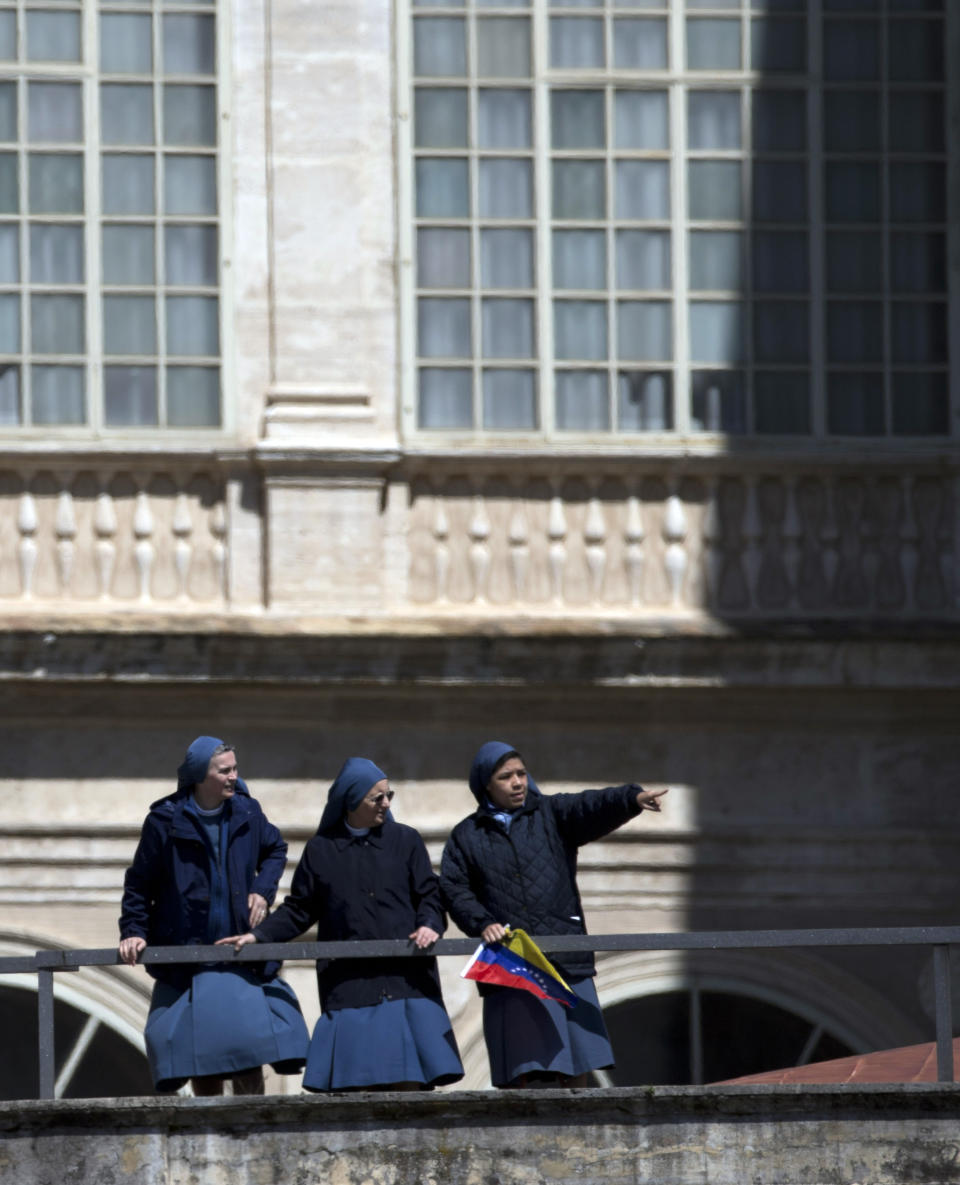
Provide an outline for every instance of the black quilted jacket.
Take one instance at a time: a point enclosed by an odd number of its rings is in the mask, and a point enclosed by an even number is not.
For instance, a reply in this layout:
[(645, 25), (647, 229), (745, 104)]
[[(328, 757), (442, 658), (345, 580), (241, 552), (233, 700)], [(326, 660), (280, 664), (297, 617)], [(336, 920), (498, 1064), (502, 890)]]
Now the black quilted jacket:
[[(456, 825), (445, 847), (441, 867), (441, 888), (445, 906), (454, 922), (467, 936), (479, 935), (486, 926), (494, 922), (522, 928), (532, 935), (586, 934), (576, 876), (578, 847), (607, 835), (640, 812), (635, 799), (641, 788), (635, 784), (570, 794), (544, 795), (530, 787), (523, 807), (514, 815), (509, 832), (485, 806)], [(554, 952), (548, 956), (566, 978), (578, 979), (595, 974), (594, 958), (591, 952)]]

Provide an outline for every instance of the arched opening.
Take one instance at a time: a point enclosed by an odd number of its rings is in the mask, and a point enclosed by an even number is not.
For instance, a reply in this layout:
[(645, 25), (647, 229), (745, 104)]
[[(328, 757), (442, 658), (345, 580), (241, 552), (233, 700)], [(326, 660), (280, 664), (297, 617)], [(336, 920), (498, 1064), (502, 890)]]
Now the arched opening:
[[(125, 1034), (114, 1016), (93, 1001), (84, 1001), (74, 993), (57, 991), (54, 1000), (55, 1050), (55, 1098), (87, 1098), (151, 1094), (153, 1088), (145, 1055)], [(38, 1097), (38, 1033), (36, 988), (27, 981), (33, 977), (6, 976), (0, 984), (0, 1021), (4, 1034), (4, 1058), (0, 1060), (0, 1099), (7, 1100)]]
[(733, 951), (633, 952), (602, 961), (599, 977), (600, 997), (614, 1052), (615, 1069), (595, 1075), (597, 1085), (697, 1085), (907, 1044), (925, 1037), (861, 980), (808, 951)]
[[(75, 972), (54, 975), (54, 1054), (55, 1098), (90, 1098), (153, 1094), (153, 1089), (142, 1034), (150, 998), (143, 989), (131, 983), (120, 969), (84, 967)], [(0, 1025), (4, 1034), (4, 1057), (0, 1061), (0, 1099), (7, 1100), (38, 1097), (38, 1046), (37, 977), (27, 972), (0, 976)], [(28, 956), (50, 944), (38, 938), (0, 934), (0, 955)]]
[(620, 1086), (643, 1084), (701, 1084), (853, 1054), (853, 1048), (821, 1023), (754, 996), (729, 991), (707, 990), (695, 985), (685, 989), (657, 993), (623, 1002), (604, 1011), (616, 1060), (605, 1084)]

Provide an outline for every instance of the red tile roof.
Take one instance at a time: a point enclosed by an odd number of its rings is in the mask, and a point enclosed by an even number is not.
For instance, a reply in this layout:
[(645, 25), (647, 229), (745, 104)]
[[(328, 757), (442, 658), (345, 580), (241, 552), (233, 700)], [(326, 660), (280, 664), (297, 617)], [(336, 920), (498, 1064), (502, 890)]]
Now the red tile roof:
[[(937, 1060), (935, 1043), (890, 1049), (741, 1077), (714, 1084), (791, 1084), (890, 1083), (937, 1082)], [(960, 1038), (953, 1041), (954, 1080), (960, 1079)]]

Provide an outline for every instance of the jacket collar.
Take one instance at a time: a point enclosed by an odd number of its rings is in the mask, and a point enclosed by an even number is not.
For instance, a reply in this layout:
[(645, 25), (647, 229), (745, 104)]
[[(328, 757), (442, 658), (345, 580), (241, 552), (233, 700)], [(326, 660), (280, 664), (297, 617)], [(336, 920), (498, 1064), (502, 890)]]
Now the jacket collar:
[[(488, 826), (492, 826), (505, 831), (505, 826), (495, 817), (499, 810), (485, 799), (474, 815), (478, 822)], [(531, 814), (539, 808), (540, 802), (540, 793), (536, 790), (529, 788), (524, 804), (513, 813), (515, 818), (522, 815)]]
[[(172, 809), (170, 832), (173, 837), (195, 839), (199, 838), (200, 817), (186, 808), (190, 800), (190, 794), (175, 795), (170, 801)], [(249, 799), (235, 796), (225, 803), (225, 815), (228, 839), (232, 837), (247, 821), (250, 810)]]
[(364, 840), (380, 850), (384, 847), (383, 832), (386, 823), (370, 829), (365, 836), (354, 836), (347, 829), (342, 820), (338, 822), (324, 832), (333, 842), (338, 851), (343, 851), (352, 844)]

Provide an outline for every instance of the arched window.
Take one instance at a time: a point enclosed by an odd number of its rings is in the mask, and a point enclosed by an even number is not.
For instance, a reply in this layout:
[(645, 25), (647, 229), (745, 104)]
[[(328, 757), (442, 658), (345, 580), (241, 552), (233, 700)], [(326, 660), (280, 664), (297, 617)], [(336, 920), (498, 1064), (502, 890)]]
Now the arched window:
[(647, 995), (609, 1007), (604, 1013), (617, 1063), (605, 1078), (604, 1085), (623, 1086), (645, 1084), (700, 1084), (840, 1057), (856, 1052), (822, 1024), (760, 998), (730, 991), (705, 990), (696, 985), (689, 988)]
[(923, 1032), (871, 986), (820, 955), (803, 951), (747, 950), (630, 952), (599, 961), (598, 989), (615, 1056), (616, 1069), (595, 1075), (599, 1085), (703, 1084), (928, 1040), (931, 1034)]
[[(153, 1086), (144, 1050), (143, 1029), (149, 1005), (149, 990), (135, 985), (117, 968), (82, 967), (79, 971), (54, 975), (55, 1098), (87, 1098), (153, 1094)], [(4, 1056), (0, 1061), (0, 1100), (32, 1098), (38, 1096), (38, 1044), (37, 977), (32, 973), (0, 975), (0, 1030), (4, 1035)], [(0, 934), (0, 955), (24, 956), (50, 945), (41, 939)]]
[[(85, 1098), (152, 1094), (153, 1087), (145, 1055), (118, 1026), (118, 1020), (92, 1001), (83, 1002), (75, 996), (70, 1002), (58, 990), (54, 1002), (55, 1044), (55, 1097), (60, 1098)], [(0, 1021), (4, 1034), (4, 1057), (0, 1061), (0, 1099), (8, 1100), (37, 1097), (38, 1090), (37, 995), (27, 981), (33, 977), (7, 976), (0, 984)]]

